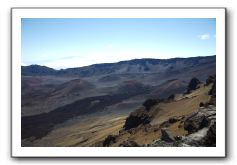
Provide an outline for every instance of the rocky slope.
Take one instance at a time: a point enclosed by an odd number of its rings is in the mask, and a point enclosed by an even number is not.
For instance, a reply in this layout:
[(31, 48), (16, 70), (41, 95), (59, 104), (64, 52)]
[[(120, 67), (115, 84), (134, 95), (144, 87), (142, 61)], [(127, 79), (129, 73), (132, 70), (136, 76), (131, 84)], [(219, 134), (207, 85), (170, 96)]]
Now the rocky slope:
[[(180, 95), (175, 95), (171, 101), (170, 99), (164, 100), (158, 100), (150, 99), (145, 102), (141, 108), (131, 113), (127, 118), (123, 127), (118, 134), (110, 135), (101, 143), (97, 146), (113, 146), (136, 147), (148, 146), (155, 147), (187, 147), (192, 146), (196, 147), (200, 146), (213, 147), (216, 145), (216, 126), (215, 85), (215, 76), (209, 76), (205, 83), (200, 82), (197, 78), (193, 78), (190, 82), (185, 93)], [(190, 101), (194, 107), (187, 108), (185, 104), (189, 105)], [(178, 111), (177, 113), (173, 113), (174, 111)], [(185, 110), (181, 109), (185, 107)]]

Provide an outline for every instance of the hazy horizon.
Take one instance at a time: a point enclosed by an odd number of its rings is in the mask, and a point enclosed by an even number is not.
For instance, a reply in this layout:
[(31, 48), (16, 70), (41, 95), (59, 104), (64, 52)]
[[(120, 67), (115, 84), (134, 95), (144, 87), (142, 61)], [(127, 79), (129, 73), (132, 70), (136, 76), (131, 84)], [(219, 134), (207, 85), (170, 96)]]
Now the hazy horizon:
[(114, 62), (96, 63), (88, 65), (83, 66), (79, 66), (64, 68), (55, 68), (44, 65), (37, 64), (23, 65), (20, 66), (30, 66), (34, 65), (43, 66), (54, 69), (55, 70), (65, 69), (74, 68), (85, 67), (93, 65), (106, 64), (110, 64), (122, 62), (126, 61), (135, 60), (149, 59), (162, 60), (166, 60), (180, 58), (188, 58), (203, 57), (208, 57), (217, 56), (215, 55), (210, 55), (206, 56), (202, 56), (188, 57), (176, 57), (163, 59), (151, 58), (138, 58), (127, 60), (120, 61)]
[(47, 18), (24, 18), (22, 21), (22, 66), (26, 66), (35, 64), (45, 66), (56, 69), (61, 69), (79, 67), (103, 63), (112, 63), (121, 61), (125, 61), (133, 59), (150, 58), (159, 59), (182, 58), (202, 56), (211, 56), (216, 54), (216, 46), (215, 42), (216, 28), (216, 20), (209, 18), (122, 18), (88, 18), (67, 18), (63, 19)]

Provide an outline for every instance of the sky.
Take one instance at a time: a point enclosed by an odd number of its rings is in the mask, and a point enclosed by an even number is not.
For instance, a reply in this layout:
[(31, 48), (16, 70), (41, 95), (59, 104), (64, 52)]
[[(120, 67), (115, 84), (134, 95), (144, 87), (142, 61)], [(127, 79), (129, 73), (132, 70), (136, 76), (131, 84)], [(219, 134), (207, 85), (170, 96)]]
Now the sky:
[(52, 68), (59, 69), (78, 67), (101, 63), (108, 63), (134, 59), (146, 58), (165, 59), (179, 57), (208, 56), (216, 54), (216, 18), (22, 18), (21, 23), (21, 45), (22, 65), (30, 65), (35, 64), (47, 66)]

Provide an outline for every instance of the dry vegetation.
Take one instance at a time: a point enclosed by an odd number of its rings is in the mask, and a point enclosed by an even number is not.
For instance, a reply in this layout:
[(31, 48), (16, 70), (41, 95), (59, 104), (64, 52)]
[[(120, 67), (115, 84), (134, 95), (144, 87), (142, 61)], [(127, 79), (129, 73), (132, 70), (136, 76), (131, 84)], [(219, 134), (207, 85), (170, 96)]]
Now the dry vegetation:
[(71, 146), (92, 146), (96, 145), (97, 142), (104, 140), (107, 135), (112, 134), (116, 134), (123, 126), (127, 115), (121, 114), (103, 114), (97, 113), (98, 116), (94, 115), (82, 116), (76, 119), (73, 119), (65, 123), (58, 126), (51, 132), (46, 136), (41, 139), (36, 140), (32, 143), (30, 143), (29, 139), (25, 140), (25, 144), (28, 144), (28, 146), (56, 146), (60, 147)]

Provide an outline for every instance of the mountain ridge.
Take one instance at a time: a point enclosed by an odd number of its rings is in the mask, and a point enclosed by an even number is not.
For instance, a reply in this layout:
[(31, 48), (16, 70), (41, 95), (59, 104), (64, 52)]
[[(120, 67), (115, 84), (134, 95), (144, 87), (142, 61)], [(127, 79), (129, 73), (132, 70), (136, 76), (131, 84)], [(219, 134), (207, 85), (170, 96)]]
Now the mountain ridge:
[(182, 68), (182, 63), (183, 61), (183, 65), (189, 63), (189, 65), (195, 65), (201, 63), (205, 63), (205, 60), (211, 60), (215, 61), (216, 54), (211, 56), (201, 56), (195, 57), (181, 58), (159, 59), (147, 58), (127, 60), (125, 61), (121, 61), (113, 63), (104, 63), (88, 65), (88, 66), (70, 68), (57, 70), (46, 66), (37, 65), (37, 64), (26, 66), (21, 66), (22, 75), (27, 76), (44, 75), (54, 75), (58, 76), (67, 75), (77, 75), (82, 77), (86, 77), (94, 75), (101, 75), (115, 73), (148, 73), (161, 70), (168, 70), (166, 71), (174, 70), (178, 70), (174, 67), (178, 67), (178, 69)]

